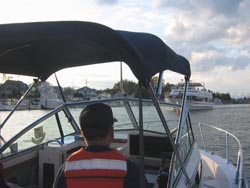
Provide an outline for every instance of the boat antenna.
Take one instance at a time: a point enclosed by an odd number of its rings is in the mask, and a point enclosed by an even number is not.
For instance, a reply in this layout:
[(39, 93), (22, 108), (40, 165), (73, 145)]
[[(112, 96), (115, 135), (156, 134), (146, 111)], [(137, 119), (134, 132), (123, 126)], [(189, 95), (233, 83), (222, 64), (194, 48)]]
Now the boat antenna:
[(56, 75), (56, 73), (54, 73), (57, 83), (57, 84), (59, 88), (60, 93), (62, 97), (64, 103), (66, 103), (66, 100), (62, 90), (62, 87), (61, 87), (58, 79)]

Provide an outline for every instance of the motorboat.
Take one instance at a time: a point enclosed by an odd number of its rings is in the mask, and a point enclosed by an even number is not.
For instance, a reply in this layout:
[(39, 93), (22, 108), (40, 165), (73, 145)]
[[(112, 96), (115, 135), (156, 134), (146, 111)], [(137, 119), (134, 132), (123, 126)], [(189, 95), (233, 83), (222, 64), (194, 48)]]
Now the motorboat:
[[(30, 98), (28, 99), (22, 100), (22, 101), (17, 108), (17, 110), (32, 110), (41, 109), (40, 99), (38, 98)], [(14, 107), (12, 104), (12, 108)]]
[[(209, 188), (214, 187), (248, 187), (244, 171), (244, 157), (239, 140), (228, 132), (202, 123), (200, 125), (203, 148), (199, 149), (198, 142), (194, 133), (191, 119), (187, 105), (187, 96), (191, 73), (189, 61), (182, 56), (177, 54), (159, 38), (152, 34), (114, 30), (106, 26), (97, 23), (70, 21), (55, 22), (21, 23), (0, 25), (0, 69), (2, 73), (23, 75), (35, 77), (34, 82), (13, 109), (2, 122), (0, 126), (2, 133), (0, 139), (2, 144), (0, 150), (0, 163), (2, 164), (4, 177), (9, 184), (17, 184), (21, 187), (46, 188), (52, 187), (53, 182), (60, 167), (71, 153), (85, 146), (78, 123), (78, 118), (82, 108), (89, 104), (100, 102), (110, 105), (117, 120), (114, 125), (115, 138), (110, 147), (120, 150), (128, 159), (137, 163), (140, 167), (140, 178), (141, 182), (146, 175), (148, 186), (153, 188), (164, 187), (172, 188), (199, 187)], [(7, 135), (3, 134), (4, 130), (15, 129), (20, 126), (16, 123), (21, 117), (16, 110), (23, 99), (39, 81), (45, 81), (56, 72), (66, 68), (98, 64), (107, 62), (126, 63), (138, 80), (139, 99), (127, 97), (126, 92), (121, 85), (121, 90), (125, 94), (121, 97), (100, 99), (84, 101), (66, 101), (58, 78), (56, 79), (64, 102), (54, 109), (45, 111), (38, 117), (34, 117), (35, 111), (30, 111), (26, 119), (28, 123), (21, 121), (22, 129), (8, 139)], [(183, 75), (185, 82), (184, 90), (180, 104), (166, 102), (159, 99), (163, 77), (165, 69)], [(207, 126), (222, 133), (229, 139), (234, 138), (239, 146), (235, 164), (231, 160), (229, 154), (231, 147), (228, 141), (224, 148), (228, 155), (224, 158), (211, 152), (206, 143), (206, 137), (210, 135), (205, 132)], [(154, 75), (158, 75), (158, 87), (155, 91), (150, 81)], [(150, 96), (150, 99), (142, 99), (142, 92), (146, 90)], [(180, 110), (180, 114), (167, 110), (170, 106)], [(34, 122), (29, 120), (35, 118)], [(216, 147), (217, 142), (212, 146)]]
[(11, 103), (13, 102), (10, 100), (0, 99), (0, 111), (11, 111), (13, 107), (13, 105)]
[[(213, 93), (205, 88), (204, 84), (197, 82), (190, 82), (187, 91), (187, 105), (190, 110), (203, 110), (212, 109), (214, 106), (215, 105), (213, 101)], [(181, 82), (177, 84), (175, 88), (171, 90), (171, 92), (168, 96), (166, 100), (172, 102), (181, 104), (182, 98), (184, 92), (185, 84), (184, 82)]]
[(1, 103), (0, 106), (0, 111), (11, 111), (11, 109), (12, 109), (10, 105), (3, 103)]
[(55, 98), (50, 98), (46, 99), (42, 98), (40, 104), (41, 102), (41, 108), (44, 109), (53, 109), (57, 107), (63, 103), (64, 102), (59, 99)]

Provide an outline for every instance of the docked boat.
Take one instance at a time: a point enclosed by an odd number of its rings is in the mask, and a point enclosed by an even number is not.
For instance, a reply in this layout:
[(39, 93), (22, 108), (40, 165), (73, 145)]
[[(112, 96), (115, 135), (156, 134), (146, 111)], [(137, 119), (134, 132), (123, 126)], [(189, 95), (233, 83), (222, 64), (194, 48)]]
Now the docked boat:
[(0, 99), (0, 111), (11, 111), (13, 106), (11, 103), (13, 102), (10, 100), (8, 100)]
[(41, 102), (41, 108), (44, 109), (53, 109), (57, 107), (63, 103), (63, 101), (60, 101), (62, 100), (56, 98), (52, 98), (44, 99), (42, 97), (40, 104)]
[[(26, 99), (22, 100), (22, 101), (17, 108), (17, 110), (34, 110), (41, 109), (40, 99), (38, 98), (28, 98), (30, 99)], [(12, 109), (14, 106), (15, 105), (12, 105)]]
[[(205, 88), (204, 84), (197, 82), (190, 82), (187, 91), (187, 105), (190, 110), (201, 110), (212, 109), (214, 106), (213, 97), (213, 93)], [(185, 87), (185, 83), (183, 82), (181, 82), (177, 84), (176, 88), (172, 89), (171, 93), (168, 95), (167, 99), (168, 101), (176, 103), (181, 104), (182, 99), (184, 92)]]
[[(8, 135), (1, 134), (0, 138), (2, 145), (0, 149), (0, 161), (4, 167), (2, 173), (9, 184), (17, 184), (21, 187), (46, 188), (52, 187), (57, 171), (71, 153), (85, 146), (78, 123), (78, 118), (82, 108), (89, 104), (102, 102), (111, 106), (117, 121), (114, 125), (115, 133), (115, 138), (110, 147), (120, 150), (128, 159), (140, 164), (140, 178), (143, 182), (144, 174), (147, 179), (148, 187), (159, 188), (166, 187), (170, 188), (201, 187), (207, 188), (216, 187), (248, 187), (244, 171), (244, 157), (239, 140), (228, 132), (209, 125), (200, 124), (201, 136), (204, 149), (199, 149), (197, 140), (193, 130), (191, 118), (187, 106), (187, 91), (191, 74), (189, 62), (183, 57), (177, 54), (171, 49), (159, 38), (151, 34), (114, 30), (110, 28), (96, 23), (84, 22), (61, 22), (24, 23), (0, 25), (0, 69), (2, 73), (23, 75), (35, 77), (34, 83), (28, 90), (1, 124), (0, 128), (4, 133), (4, 130), (15, 129), (12, 122), (19, 121), (17, 107), (39, 81), (45, 81), (54, 73), (65, 68), (90, 65), (108, 62), (126, 63), (138, 80), (139, 98), (129, 98), (121, 87), (124, 96), (116, 98), (69, 102), (65, 100), (62, 89), (60, 89), (63, 101), (57, 108), (42, 113), (40, 117), (34, 117), (32, 110), (27, 118), (28, 122), (22, 121), (23, 129), (9, 139), (4, 138)], [(226, 138), (230, 137), (235, 138), (239, 146), (235, 164), (230, 162), (229, 152), (231, 148), (228, 142), (225, 146), (228, 155), (224, 158), (211, 152), (206, 144), (206, 133), (204, 127), (208, 126), (225, 134)], [(183, 75), (185, 83), (182, 100), (180, 104), (164, 102), (158, 99), (161, 89), (163, 73), (166, 69)], [(158, 73), (159, 82), (157, 91), (152, 87), (150, 79)], [(170, 106), (181, 110), (180, 114), (167, 110)], [(145, 99), (141, 97), (145, 88), (151, 99)], [(38, 118), (31, 122), (31, 117)]]
[(0, 111), (11, 111), (11, 109), (12, 109), (10, 105), (3, 103), (1, 103), (0, 106)]

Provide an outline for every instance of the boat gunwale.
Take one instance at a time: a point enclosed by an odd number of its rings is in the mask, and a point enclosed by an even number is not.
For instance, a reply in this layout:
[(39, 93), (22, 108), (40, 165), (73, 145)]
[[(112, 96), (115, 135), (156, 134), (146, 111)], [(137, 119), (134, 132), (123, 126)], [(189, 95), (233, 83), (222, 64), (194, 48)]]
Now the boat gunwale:
[(235, 181), (236, 184), (238, 184), (238, 187), (241, 188), (244, 183), (244, 185), (245, 188), (249, 188), (249, 187), (246, 176), (245, 177), (244, 162), (244, 158), (242, 146), (240, 140), (233, 134), (222, 128), (215, 126), (203, 123), (199, 123), (198, 125), (200, 129), (200, 132), (203, 146), (203, 150), (204, 152), (208, 152), (206, 149), (206, 145), (205, 143), (203, 131), (202, 126), (211, 128), (216, 130), (219, 132), (224, 132), (226, 135), (226, 149), (225, 147), (226, 153), (226, 162), (229, 163), (228, 154), (229, 147), (230, 147), (227, 141), (228, 137), (227, 139), (228, 134), (230, 136), (237, 142), (238, 146), (238, 152), (236, 168)]

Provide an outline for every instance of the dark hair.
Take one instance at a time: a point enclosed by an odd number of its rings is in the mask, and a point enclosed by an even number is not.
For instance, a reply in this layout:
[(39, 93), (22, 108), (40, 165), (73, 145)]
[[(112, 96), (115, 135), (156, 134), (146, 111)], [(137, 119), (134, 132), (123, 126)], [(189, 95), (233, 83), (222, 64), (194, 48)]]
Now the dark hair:
[(79, 118), (80, 125), (84, 135), (87, 140), (95, 140), (103, 138), (105, 138), (112, 127), (114, 122), (113, 114), (112, 109), (108, 105), (101, 103), (94, 103), (96, 104), (91, 104), (85, 107), (82, 111)]

